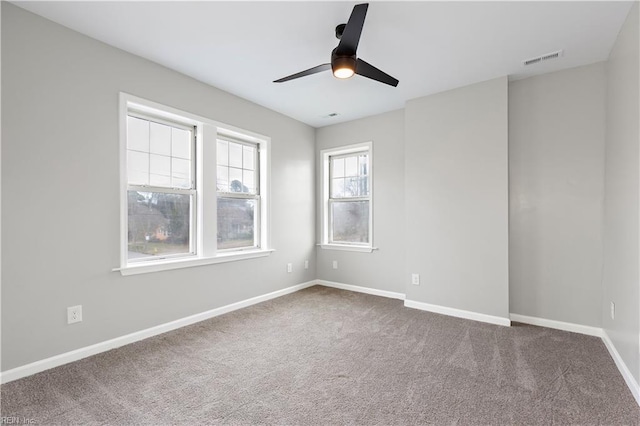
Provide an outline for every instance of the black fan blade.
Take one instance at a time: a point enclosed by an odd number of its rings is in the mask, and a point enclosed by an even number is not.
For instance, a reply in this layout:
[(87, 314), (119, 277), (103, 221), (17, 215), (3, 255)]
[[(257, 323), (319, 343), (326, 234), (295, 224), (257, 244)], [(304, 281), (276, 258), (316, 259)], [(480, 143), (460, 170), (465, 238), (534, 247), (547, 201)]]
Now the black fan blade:
[(390, 85), (396, 88), (400, 80), (398, 80), (375, 67), (361, 59), (358, 58), (357, 60), (355, 73), (362, 76)]
[(336, 55), (344, 55), (348, 56), (355, 55), (358, 46), (366, 15), (368, 7), (368, 3), (364, 3), (355, 6), (347, 23), (336, 50)]
[(331, 69), (331, 64), (322, 64), (315, 67), (282, 78), (274, 81), (274, 83), (279, 83), (284, 82), (302, 77), (310, 75)]

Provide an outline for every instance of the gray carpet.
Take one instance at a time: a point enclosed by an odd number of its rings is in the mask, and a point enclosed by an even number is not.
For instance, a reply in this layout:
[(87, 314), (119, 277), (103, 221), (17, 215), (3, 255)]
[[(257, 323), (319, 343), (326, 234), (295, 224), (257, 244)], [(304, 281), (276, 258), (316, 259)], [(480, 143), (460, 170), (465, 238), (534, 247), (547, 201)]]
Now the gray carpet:
[(314, 287), (3, 385), (1, 389), (2, 415), (33, 419), (39, 424), (271, 424), (304, 425), (378, 424), (393, 425), (430, 424), (639, 424), (640, 411), (600, 338), (518, 324), (510, 328), (490, 325), (404, 308), (401, 301), (321, 287)]

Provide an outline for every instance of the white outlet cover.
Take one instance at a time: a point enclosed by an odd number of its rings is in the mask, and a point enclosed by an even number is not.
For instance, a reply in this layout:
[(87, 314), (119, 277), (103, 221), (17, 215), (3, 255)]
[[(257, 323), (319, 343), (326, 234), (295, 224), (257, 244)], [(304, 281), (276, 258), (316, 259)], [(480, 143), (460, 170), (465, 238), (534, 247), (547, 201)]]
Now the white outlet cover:
[(613, 302), (611, 302), (610, 307), (611, 312), (610, 313), (611, 319), (615, 319), (615, 303)]
[(338, 269), (338, 261), (334, 260), (333, 263), (333, 269)]
[(68, 324), (72, 324), (74, 323), (81, 322), (82, 320), (82, 305), (76, 305), (78, 306), (68, 307), (67, 310), (67, 316)]
[(412, 274), (411, 278), (412, 280), (412, 284), (415, 285), (420, 285), (420, 278), (419, 274)]
[(306, 260), (304, 262), (304, 268), (307, 269), (309, 268), (309, 262), (310, 261)]
[(290, 273), (292, 272), (292, 263), (288, 263), (287, 266), (287, 272)]

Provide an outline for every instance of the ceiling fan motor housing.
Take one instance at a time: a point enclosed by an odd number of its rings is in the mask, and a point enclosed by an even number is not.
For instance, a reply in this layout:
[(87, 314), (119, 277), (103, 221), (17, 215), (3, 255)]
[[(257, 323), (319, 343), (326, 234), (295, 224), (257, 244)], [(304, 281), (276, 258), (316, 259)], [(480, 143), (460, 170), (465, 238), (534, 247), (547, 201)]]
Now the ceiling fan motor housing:
[(338, 69), (348, 68), (355, 72), (356, 68), (357, 59), (355, 54), (351, 55), (336, 55), (336, 49), (333, 49), (331, 56), (331, 65), (334, 72)]

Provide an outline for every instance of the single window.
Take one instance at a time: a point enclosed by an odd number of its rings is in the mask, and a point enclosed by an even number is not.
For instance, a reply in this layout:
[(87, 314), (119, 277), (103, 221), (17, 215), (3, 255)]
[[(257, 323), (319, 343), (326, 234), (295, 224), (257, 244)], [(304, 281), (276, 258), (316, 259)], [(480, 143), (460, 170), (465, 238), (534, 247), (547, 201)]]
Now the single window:
[(257, 144), (235, 141), (228, 139), (218, 139), (217, 144), (217, 244), (219, 250), (256, 248), (260, 247), (259, 234), (260, 202), (260, 190), (258, 165), (259, 161), (259, 152)]
[(128, 114), (127, 119), (127, 173), (128, 181), (127, 194), (128, 226), (127, 259), (132, 262), (159, 257), (160, 258), (196, 255), (195, 226), (194, 214), (197, 190), (194, 179), (194, 127), (137, 114)]
[(324, 208), (323, 213), (323, 245), (330, 245), (359, 248), (372, 248), (372, 218), (371, 205), (372, 201), (371, 174), (371, 143), (322, 151), (323, 165)]

